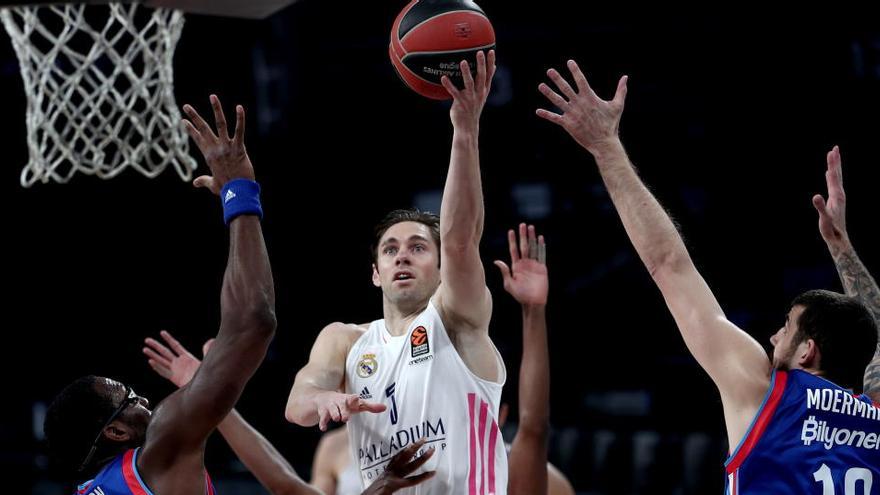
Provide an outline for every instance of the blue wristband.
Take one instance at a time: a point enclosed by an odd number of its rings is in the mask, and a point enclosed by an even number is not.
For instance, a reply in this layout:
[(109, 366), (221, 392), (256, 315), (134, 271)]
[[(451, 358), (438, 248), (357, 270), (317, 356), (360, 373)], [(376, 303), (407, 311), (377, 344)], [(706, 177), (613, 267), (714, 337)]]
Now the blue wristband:
[(221, 190), (220, 196), (224, 211), (224, 220), (227, 226), (235, 218), (241, 215), (257, 215), (261, 220), (263, 217), (263, 213), (260, 202), (260, 187), (257, 182), (247, 179), (234, 179), (226, 183)]

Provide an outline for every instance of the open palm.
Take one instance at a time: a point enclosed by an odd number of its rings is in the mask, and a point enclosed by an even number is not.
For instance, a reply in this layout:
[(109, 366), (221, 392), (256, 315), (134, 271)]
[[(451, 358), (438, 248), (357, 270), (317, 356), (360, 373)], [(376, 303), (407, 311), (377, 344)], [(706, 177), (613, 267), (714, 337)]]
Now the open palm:
[(511, 259), (510, 266), (500, 260), (493, 263), (500, 269), (503, 279), (504, 289), (513, 296), (516, 301), (523, 305), (543, 305), (547, 303), (549, 282), (546, 261), (546, 248), (543, 236), (536, 236), (535, 229), (532, 225), (527, 226), (523, 223), (519, 227), (519, 241), (515, 232), (511, 229), (508, 233), (508, 240)]
[[(202, 362), (192, 354), (169, 333), (163, 329), (160, 334), (167, 346), (151, 338), (144, 339), (146, 346), (142, 350), (148, 358), (148, 363), (158, 374), (167, 379), (179, 387), (186, 385), (192, 378)], [(213, 342), (213, 338), (203, 345), (203, 355), (207, 353)]]

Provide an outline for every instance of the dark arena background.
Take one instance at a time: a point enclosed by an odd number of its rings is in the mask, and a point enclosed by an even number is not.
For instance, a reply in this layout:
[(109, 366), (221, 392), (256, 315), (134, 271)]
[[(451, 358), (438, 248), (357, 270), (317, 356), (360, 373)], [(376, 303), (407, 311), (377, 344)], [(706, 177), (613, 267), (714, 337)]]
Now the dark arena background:
[[(620, 134), (642, 177), (679, 223), (689, 248), (730, 319), (769, 347), (768, 337), (781, 326), (792, 296), (810, 288), (842, 289), (819, 232), (811, 195), (824, 192), (825, 153), (837, 143), (842, 150), (850, 235), (867, 268), (880, 271), (877, 180), (880, 176), (880, 29), (866, 13), (818, 10), (773, 16), (753, 8), (726, 10), (595, 9), (586, 2), (548, 0), (539, 3), (482, 0), (497, 34), (498, 73), (482, 118), (480, 144), (486, 214), (482, 251), (495, 305), (491, 333), (507, 364), (506, 401), (515, 404), (521, 342), (520, 309), (503, 290), (492, 260), (507, 258), (506, 230), (521, 221), (533, 222), (547, 238), (551, 288), (549, 307), (552, 422), (550, 457), (581, 494), (721, 494), (727, 446), (718, 392), (687, 351), (659, 293), (627, 239), (589, 155), (557, 127), (533, 115), (546, 101), (537, 89), (547, 70), (577, 59), (598, 95), (609, 99), (621, 74), (631, 76)], [(401, 84), (388, 59), (389, 29), (404, 2), (301, 0), (266, 20), (253, 21), (190, 15), (174, 60), (177, 100), (208, 113), (208, 94), (217, 93), (229, 111), (236, 102), (249, 109), (247, 145), (263, 188), (264, 230), (275, 274), (279, 328), (267, 358), (246, 389), (238, 409), (277, 446), (306, 480), (320, 432), (286, 423), (282, 413), (295, 373), (305, 362), (316, 335), (328, 322), (367, 322), (381, 316), (381, 293), (371, 285), (369, 248), (373, 225), (391, 208), (414, 206), (436, 210), (447, 169), (451, 132), (447, 104), (422, 98)], [(6, 36), (0, 47), (3, 153), (0, 195), (8, 219), (3, 236), (3, 395), (0, 411), (0, 453), (4, 493), (58, 494), (62, 486), (49, 474), (41, 424), (47, 402), (68, 382), (83, 374), (109, 375), (130, 384), (156, 405), (173, 387), (149, 368), (141, 353), (143, 339), (167, 328), (193, 351), (216, 332), (219, 320), (219, 292), (227, 251), (227, 236), (217, 198), (182, 181), (169, 169), (153, 181), (129, 171), (108, 182), (80, 174), (67, 184), (18, 185), (26, 159), (24, 95), (16, 56)], [(263, 493), (221, 439), (209, 445), (209, 468), (222, 494)]]

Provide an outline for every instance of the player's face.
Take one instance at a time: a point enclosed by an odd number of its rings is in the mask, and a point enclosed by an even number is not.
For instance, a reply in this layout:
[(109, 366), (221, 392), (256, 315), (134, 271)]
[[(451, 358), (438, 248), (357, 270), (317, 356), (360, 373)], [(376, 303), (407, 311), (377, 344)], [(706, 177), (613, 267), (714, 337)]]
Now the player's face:
[(797, 350), (797, 345), (793, 342), (798, 331), (797, 322), (804, 309), (803, 306), (798, 305), (791, 308), (786, 317), (785, 324), (772, 336), (770, 340), (773, 347), (773, 366), (778, 369), (792, 369), (794, 357)]
[(386, 231), (379, 242), (377, 257), (373, 272), (373, 282), (377, 287), (381, 287), (384, 295), (392, 304), (420, 304), (426, 302), (434, 293), (440, 284), (439, 257), (439, 249), (432, 237), (430, 228), (422, 223), (407, 221), (395, 224)]
[(149, 403), (147, 399), (134, 393), (132, 390), (120, 382), (110, 379), (105, 379), (104, 388), (116, 408), (123, 407), (117, 418), (118, 419), (132, 429), (132, 443), (138, 445), (142, 444), (145, 438), (146, 430), (151, 418), (151, 411), (149, 408)]

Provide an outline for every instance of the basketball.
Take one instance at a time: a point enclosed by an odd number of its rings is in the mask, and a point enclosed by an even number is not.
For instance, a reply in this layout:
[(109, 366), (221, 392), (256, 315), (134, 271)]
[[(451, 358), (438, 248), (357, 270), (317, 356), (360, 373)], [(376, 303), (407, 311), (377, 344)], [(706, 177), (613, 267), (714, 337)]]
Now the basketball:
[(404, 83), (419, 94), (432, 99), (442, 100), (452, 98), (441, 84), (441, 77), (446, 74), (459, 89), (464, 85), (459, 63), (463, 60), (468, 60), (472, 74), (476, 74), (476, 52), (495, 48), (495, 33), (489, 19), (477, 4), (469, 0), (412, 0), (400, 13), (393, 24), (389, 52), (392, 63)]

